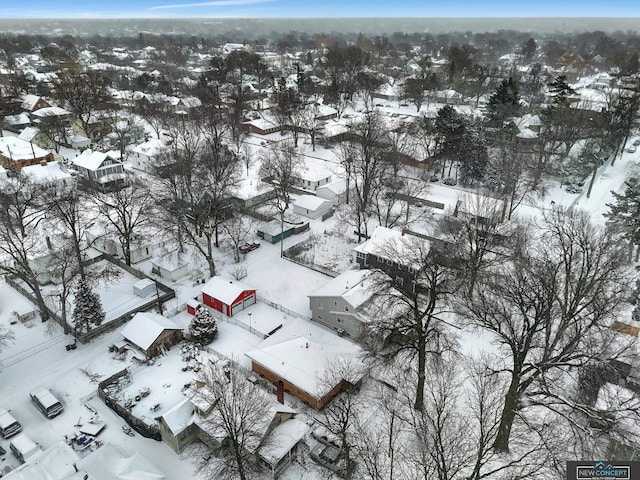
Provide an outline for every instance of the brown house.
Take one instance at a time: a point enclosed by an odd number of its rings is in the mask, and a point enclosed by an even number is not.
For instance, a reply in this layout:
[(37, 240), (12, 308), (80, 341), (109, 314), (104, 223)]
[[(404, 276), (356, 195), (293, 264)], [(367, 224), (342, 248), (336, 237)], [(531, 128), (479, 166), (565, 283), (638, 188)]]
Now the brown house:
[[(251, 360), (253, 371), (276, 385), (278, 396), (283, 396), (285, 392), (294, 396), (316, 409), (322, 409), (338, 394), (349, 387), (358, 385), (362, 375), (354, 356), (360, 349), (354, 344), (323, 330), (323, 335), (320, 339), (317, 335), (301, 336), (265, 346), (246, 353)], [(338, 375), (335, 369), (334, 362), (353, 364), (353, 368)]]
[(132, 345), (141, 351), (149, 358), (160, 355), (165, 350), (178, 343), (182, 340), (182, 329), (173, 321), (159, 314), (148, 312), (138, 312), (126, 326), (122, 329), (121, 333), (125, 339), (129, 341)]
[(12, 171), (17, 173), (25, 166), (46, 163), (55, 161), (53, 153), (47, 151), (30, 142), (21, 139), (16, 137), (0, 137), (0, 165)]

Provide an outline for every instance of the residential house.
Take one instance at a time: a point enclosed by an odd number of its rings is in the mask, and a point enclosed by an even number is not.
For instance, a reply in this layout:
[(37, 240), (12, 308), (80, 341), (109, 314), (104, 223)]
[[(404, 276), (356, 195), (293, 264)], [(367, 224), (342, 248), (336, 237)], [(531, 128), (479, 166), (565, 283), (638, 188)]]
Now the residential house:
[(72, 163), (78, 171), (81, 183), (102, 191), (116, 190), (125, 186), (127, 177), (122, 163), (119, 159), (119, 153), (115, 152), (100, 152), (87, 149), (72, 161)]
[(21, 175), (29, 177), (33, 182), (46, 187), (59, 187), (74, 186), (75, 182), (74, 178), (63, 163), (58, 161), (22, 167)]
[(122, 336), (134, 346), (149, 358), (160, 355), (165, 350), (178, 343), (182, 340), (182, 328), (174, 321), (156, 313), (150, 312), (138, 312), (134, 316), (125, 326), (121, 331)]
[(53, 153), (47, 151), (29, 142), (16, 137), (6, 137), (0, 137), (0, 165), (14, 172), (19, 172), (24, 166), (50, 162), (54, 161), (54, 157)]
[(43, 108), (49, 107), (53, 106), (49, 102), (42, 97), (37, 95), (28, 94), (24, 96), (21, 107), (26, 111), (33, 112)]
[[(158, 249), (164, 245), (164, 241), (155, 228), (150, 227), (146, 229), (148, 231), (139, 231), (131, 243), (130, 248), (130, 259), (132, 264), (136, 264), (142, 261), (149, 259), (155, 255)], [(86, 233), (87, 241), (96, 249), (106, 254), (124, 259), (124, 249), (120, 238), (113, 232), (108, 231), (104, 229), (102, 224), (96, 223), (88, 229)]]
[[(348, 340), (337, 336), (330, 331), (301, 319), (297, 319), (285, 326), (259, 344), (257, 348), (244, 354), (251, 360), (252, 371), (265, 378), (287, 393), (291, 394), (316, 409), (322, 409), (339, 393), (350, 386), (358, 386), (363, 375), (362, 362), (359, 357), (361, 348)], [(336, 364), (349, 364), (352, 368), (340, 375), (335, 375)]]
[(304, 166), (292, 175), (292, 179), (295, 185), (305, 190), (314, 191), (319, 187), (331, 183), (333, 172), (328, 168), (327, 163), (321, 160), (305, 157), (304, 162)]
[(208, 281), (202, 289), (203, 303), (211, 307), (229, 317), (242, 310), (248, 306), (256, 303), (257, 297), (255, 289), (247, 286), (238, 281), (225, 278), (219, 276), (215, 276)]
[(323, 286), (309, 295), (310, 307), (312, 314), (312, 320), (333, 329), (340, 335), (347, 335), (354, 338), (362, 336), (365, 331), (368, 317), (364, 312), (364, 308), (372, 296), (371, 286), (367, 279), (371, 276), (372, 272), (368, 270), (348, 270), (329, 281)]
[(242, 130), (246, 132), (261, 135), (265, 135), (277, 132), (281, 130), (281, 126), (275, 121), (262, 118), (258, 118), (242, 123)]
[(13, 115), (9, 115), (4, 117), (4, 121), (9, 128), (15, 131), (19, 132), (30, 125), (31, 125), (31, 120), (28, 114), (23, 112), (19, 114)]
[(38, 110), (31, 113), (31, 116), (34, 123), (40, 123), (52, 119), (64, 125), (69, 126), (71, 125), (71, 112), (59, 107), (55, 106), (50, 106)]
[(200, 431), (195, 421), (196, 411), (194, 405), (190, 398), (186, 397), (156, 419), (162, 440), (173, 449), (176, 453), (180, 454), (184, 449), (188, 445), (199, 439)]
[(451, 89), (446, 89), (441, 91), (437, 91), (435, 97), (437, 103), (448, 105), (461, 105), (465, 103), (463, 95), (456, 91)]
[(165, 150), (165, 143), (159, 139), (152, 139), (134, 147), (131, 151), (129, 159), (133, 168), (149, 173), (153, 172), (155, 167), (159, 166), (159, 158)]
[(332, 208), (332, 202), (317, 196), (309, 195), (301, 195), (294, 201), (293, 208), (294, 213), (313, 219), (317, 219), (330, 212)]
[[(217, 407), (217, 401), (209, 388), (196, 382), (196, 387), (187, 391), (187, 397), (156, 419), (163, 441), (177, 453), (181, 453), (188, 445), (198, 440), (212, 447), (220, 447), (227, 444), (227, 433), (218, 427), (220, 411)], [(246, 442), (244, 446), (249, 454), (264, 465), (269, 473), (265, 473), (263, 478), (276, 479), (295, 457), (298, 446), (309, 431), (309, 425), (296, 418), (297, 413), (294, 409), (268, 399), (270, 407), (264, 418), (258, 419), (258, 423), (251, 426), (257, 434)]]
[(38, 128), (34, 127), (27, 127), (22, 130), (18, 138), (34, 144), (43, 149), (48, 150), (55, 150), (58, 146), (56, 141), (49, 135)]

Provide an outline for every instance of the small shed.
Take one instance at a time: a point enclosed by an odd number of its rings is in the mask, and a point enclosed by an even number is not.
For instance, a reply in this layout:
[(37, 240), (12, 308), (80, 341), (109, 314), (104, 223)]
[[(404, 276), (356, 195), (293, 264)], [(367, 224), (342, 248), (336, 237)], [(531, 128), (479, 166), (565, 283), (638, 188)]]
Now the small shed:
[(28, 305), (18, 305), (15, 310), (14, 313), (18, 320), (24, 323), (35, 318), (37, 311), (32, 306)]
[(332, 202), (323, 198), (311, 195), (303, 195), (298, 197), (294, 204), (294, 213), (302, 215), (312, 219), (320, 218), (332, 209)]
[(138, 312), (126, 325), (121, 332), (122, 336), (144, 353), (147, 357), (151, 357), (160, 355), (164, 349), (168, 348), (178, 343), (182, 340), (182, 328), (172, 320), (154, 312)]
[(156, 285), (154, 281), (150, 279), (146, 278), (133, 284), (133, 291), (136, 296), (143, 298), (147, 297), (151, 295), (156, 292)]
[(217, 276), (212, 278), (205, 285), (202, 290), (203, 298), (203, 303), (230, 317), (250, 305), (256, 303), (256, 290), (237, 281)]
[(188, 313), (192, 315), (195, 315), (198, 308), (201, 307), (201, 303), (197, 300), (194, 298), (190, 298), (186, 303), (186, 308)]

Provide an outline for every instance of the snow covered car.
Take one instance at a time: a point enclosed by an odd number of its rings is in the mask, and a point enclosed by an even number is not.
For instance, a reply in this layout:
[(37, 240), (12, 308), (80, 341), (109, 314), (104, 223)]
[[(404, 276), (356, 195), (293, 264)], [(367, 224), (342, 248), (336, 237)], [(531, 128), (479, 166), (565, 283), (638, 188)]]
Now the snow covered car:
[(252, 242), (254, 243), (245, 243), (238, 248), (240, 252), (245, 254), (256, 249), (260, 247), (260, 243), (256, 242)]
[(633, 146), (633, 145), (629, 147), (625, 150), (629, 153), (635, 153), (636, 151), (636, 146)]

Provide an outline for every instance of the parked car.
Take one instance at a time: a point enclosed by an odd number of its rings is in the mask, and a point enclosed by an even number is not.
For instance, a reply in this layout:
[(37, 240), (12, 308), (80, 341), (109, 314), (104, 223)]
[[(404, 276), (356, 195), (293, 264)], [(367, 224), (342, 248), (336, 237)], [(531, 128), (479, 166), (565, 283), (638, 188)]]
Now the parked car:
[(443, 180), (443, 182), (444, 184), (450, 186), (455, 186), (457, 183), (453, 177), (448, 177)]
[(25, 463), (38, 453), (41, 452), (41, 448), (36, 443), (23, 433), (12, 439), (9, 445), (11, 451), (21, 463)]
[(51, 391), (45, 388), (41, 388), (30, 394), (31, 399), (35, 406), (48, 418), (52, 418), (62, 413), (63, 411), (63, 407), (60, 401), (55, 397)]
[(11, 413), (6, 410), (0, 410), (0, 434), (4, 439), (9, 438), (19, 433), (22, 429), (21, 424), (15, 419)]
[(566, 190), (568, 193), (577, 194), (582, 192), (582, 189), (575, 185), (569, 185), (566, 189)]
[(633, 143), (633, 146), (640, 146), (640, 138), (636, 139)]
[(634, 145), (630, 146), (625, 150), (629, 153), (635, 153), (636, 151), (636, 146), (632, 146)]
[(240, 252), (245, 254), (256, 249), (260, 247), (260, 243), (258, 242), (254, 242), (252, 243), (245, 243), (238, 248)]
[(439, 180), (439, 176), (434, 174), (429, 177), (429, 181), (432, 182), (437, 182)]

